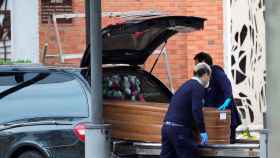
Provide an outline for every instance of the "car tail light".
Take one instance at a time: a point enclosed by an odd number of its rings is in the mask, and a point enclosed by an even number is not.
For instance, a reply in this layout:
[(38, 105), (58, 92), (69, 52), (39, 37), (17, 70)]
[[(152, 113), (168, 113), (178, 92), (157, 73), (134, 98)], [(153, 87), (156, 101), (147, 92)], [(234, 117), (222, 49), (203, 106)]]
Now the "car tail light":
[(85, 142), (85, 132), (86, 128), (85, 124), (81, 124), (83, 123), (76, 125), (74, 128), (74, 132), (80, 141)]

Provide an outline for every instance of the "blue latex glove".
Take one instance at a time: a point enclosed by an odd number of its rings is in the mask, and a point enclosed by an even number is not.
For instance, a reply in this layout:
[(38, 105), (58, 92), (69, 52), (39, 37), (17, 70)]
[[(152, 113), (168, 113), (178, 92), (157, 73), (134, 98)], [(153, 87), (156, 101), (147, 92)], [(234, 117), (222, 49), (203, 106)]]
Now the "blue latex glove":
[(206, 133), (200, 133), (201, 145), (205, 145), (208, 144), (208, 134)]
[(224, 103), (224, 104), (219, 107), (218, 110), (222, 111), (226, 110), (230, 103), (232, 99), (231, 98), (227, 98)]

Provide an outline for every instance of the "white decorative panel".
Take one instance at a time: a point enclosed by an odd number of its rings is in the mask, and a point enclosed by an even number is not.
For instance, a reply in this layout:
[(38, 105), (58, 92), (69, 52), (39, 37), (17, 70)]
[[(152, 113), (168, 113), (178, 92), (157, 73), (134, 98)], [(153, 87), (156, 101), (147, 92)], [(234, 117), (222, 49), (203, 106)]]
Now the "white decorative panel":
[(266, 110), (265, 93), (266, 67), (265, 44), (265, 29), (264, 12), (265, 8), (264, 4), (264, 0), (230, 0), (231, 18), (231, 24), (230, 28), (231, 36), (231, 50), (229, 58), (230, 62), (230, 77), (233, 83), (233, 88), (234, 94), (243, 123), (242, 128), (258, 129), (263, 128), (263, 114)]

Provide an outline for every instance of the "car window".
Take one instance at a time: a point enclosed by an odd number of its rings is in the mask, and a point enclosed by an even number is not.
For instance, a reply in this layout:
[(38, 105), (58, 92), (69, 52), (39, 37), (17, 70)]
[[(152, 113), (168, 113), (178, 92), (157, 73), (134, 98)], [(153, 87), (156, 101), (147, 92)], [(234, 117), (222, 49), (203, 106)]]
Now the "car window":
[(129, 75), (123, 74), (106, 74), (104, 78), (103, 79), (103, 95), (104, 99), (111, 99), (122, 100), (141, 101), (145, 101), (144, 97), (143, 96), (143, 90), (141, 80), (139, 77), (133, 74)]
[(158, 84), (154, 81), (148, 78), (143, 78), (143, 93), (145, 100), (152, 102), (167, 103), (169, 102), (169, 98), (168, 96)]
[(84, 90), (79, 81), (75, 77), (61, 73), (11, 73), (1, 74), (0, 72), (0, 123), (7, 122), (15, 120), (27, 118), (42, 117), (88, 117), (88, 103), (86, 95)]
[(169, 100), (167, 94), (165, 94), (158, 84), (140, 73), (130, 72), (123, 72), (125, 73), (119, 72), (121, 73), (106, 73), (104, 74), (103, 83), (103, 95), (104, 99), (127, 100), (133, 101), (160, 102), (166, 103)]

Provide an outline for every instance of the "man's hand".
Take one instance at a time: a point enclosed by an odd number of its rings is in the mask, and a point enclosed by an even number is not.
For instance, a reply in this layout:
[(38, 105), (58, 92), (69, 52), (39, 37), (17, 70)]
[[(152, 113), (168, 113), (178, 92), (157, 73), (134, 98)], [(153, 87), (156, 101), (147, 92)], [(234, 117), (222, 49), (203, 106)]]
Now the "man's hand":
[(201, 145), (205, 145), (208, 144), (208, 135), (205, 131), (205, 133), (201, 133), (200, 136), (201, 141)]
[(231, 101), (231, 98), (230, 98), (226, 99), (226, 100), (223, 105), (222, 105), (217, 109), (221, 111), (222, 111), (226, 110), (229, 105)]

